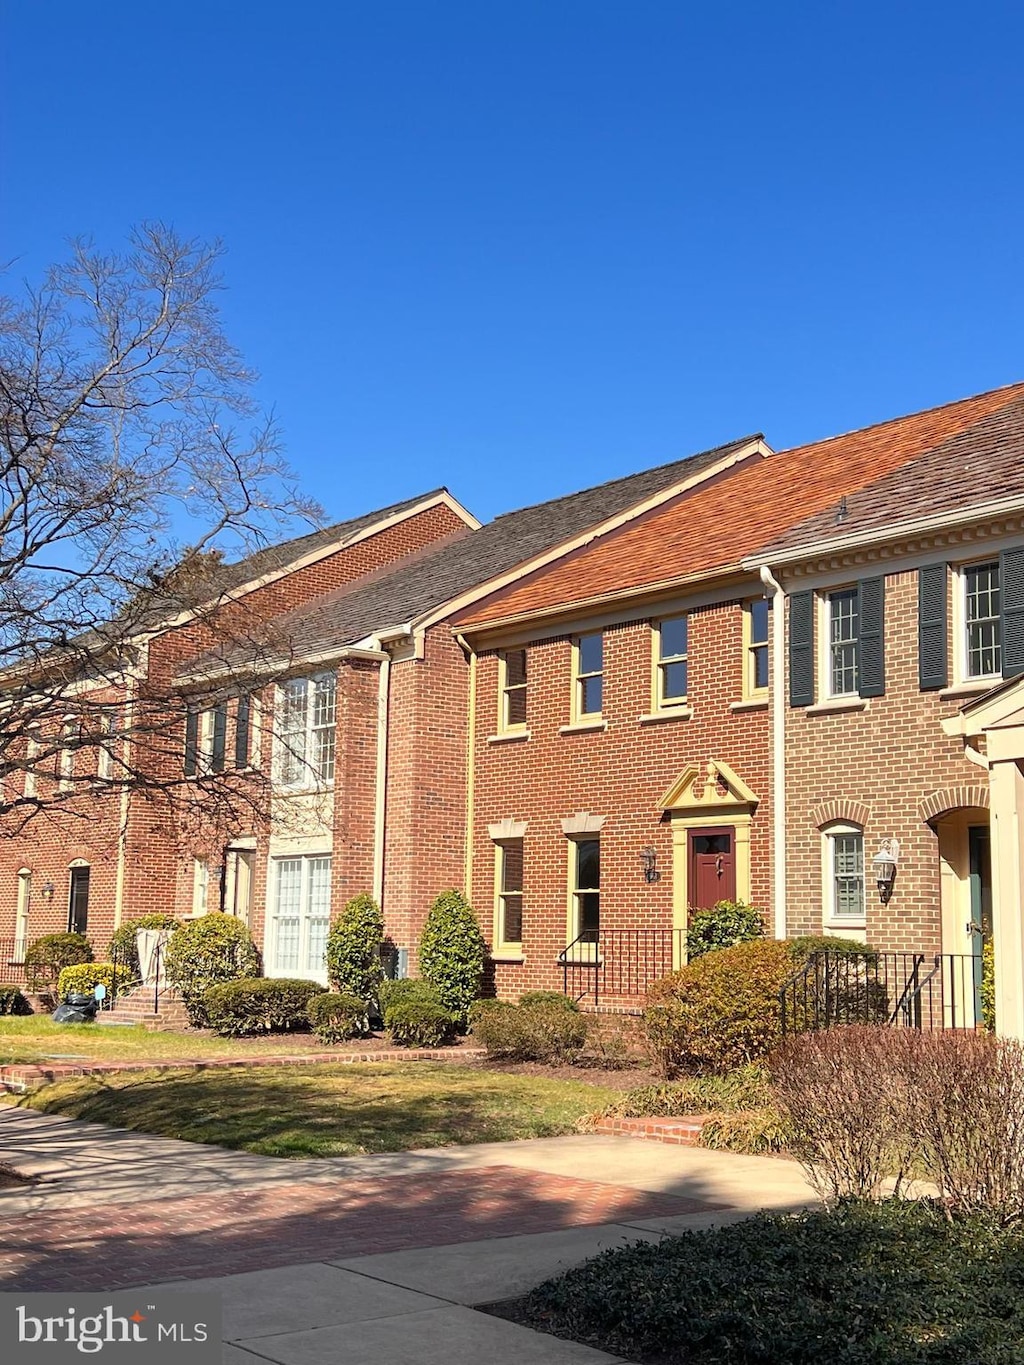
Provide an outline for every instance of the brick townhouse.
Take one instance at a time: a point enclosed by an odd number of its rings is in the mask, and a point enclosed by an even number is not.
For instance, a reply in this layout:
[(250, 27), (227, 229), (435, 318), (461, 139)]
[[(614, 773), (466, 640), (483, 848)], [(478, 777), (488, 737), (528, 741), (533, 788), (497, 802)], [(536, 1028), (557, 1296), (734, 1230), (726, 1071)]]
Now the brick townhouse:
[[(82, 687), (77, 703), (95, 716), (97, 700), (105, 704), (110, 743), (74, 747), (76, 688), (72, 687), (60, 701), (61, 715), (33, 730), (5, 777), (7, 799), (23, 798), (0, 845), (0, 967), (14, 977), (27, 940), (70, 928), (87, 933), (98, 952), (104, 952), (112, 930), (123, 918), (153, 912), (189, 913), (219, 906), (224, 865), (233, 873), (232, 898), (244, 890), (249, 852), (243, 844), (231, 853), (186, 845), (210, 840), (199, 819), (203, 801), (182, 800), (185, 750), (192, 744), (192, 762), (245, 773), (256, 766), (261, 742), (257, 710), (244, 689), (230, 687), (206, 715), (183, 723), (181, 703), (168, 705), (167, 720), (139, 722), (138, 714), (159, 715), (164, 701), (175, 702), (172, 681), (185, 660), (226, 641), (265, 635), (275, 617), (443, 538), (449, 544), (479, 524), (443, 490), (439, 490), (261, 551), (235, 564), (217, 566), (203, 583), (204, 609), (165, 616), (123, 647), (123, 669), (106, 669), (102, 693)], [(120, 760), (129, 762), (139, 781), (119, 784)], [(38, 800), (38, 812), (25, 821), (26, 801)]]
[[(1001, 667), (1024, 668), (998, 652), (998, 582), (1015, 528), (1005, 520), (985, 521), (984, 504), (1014, 493), (1006, 474), (1011, 458), (1024, 468), (1018, 437), (1024, 388), (1016, 386), (776, 455), (649, 513), (456, 613), (453, 624), (472, 648), (473, 688), (468, 814), (472, 838), (464, 879), (492, 939), (498, 992), (560, 986), (622, 1004), (683, 955), (687, 912), (722, 898), (744, 898), (766, 908), (774, 933), (820, 932), (864, 935), (880, 948), (963, 952), (967, 911), (946, 884), (982, 861), (986, 777), (941, 726), (971, 692), (989, 689)], [(948, 677), (918, 673), (918, 562), (923, 557), (926, 648), (941, 632), (952, 663)], [(963, 549), (942, 558), (917, 538), (917, 523), (934, 502), (938, 519), (960, 516)], [(901, 841), (897, 882), (884, 907), (875, 892), (870, 863), (882, 839)], [(795, 613), (815, 620), (814, 643), (789, 629), (791, 655), (810, 677), (792, 691), (779, 625)], [(850, 535), (848, 560), (824, 565), (818, 546)], [(881, 535), (883, 547), (866, 559), (857, 537), (866, 527)], [(936, 830), (950, 844), (941, 879)], [(979, 919), (988, 885), (976, 875)]]

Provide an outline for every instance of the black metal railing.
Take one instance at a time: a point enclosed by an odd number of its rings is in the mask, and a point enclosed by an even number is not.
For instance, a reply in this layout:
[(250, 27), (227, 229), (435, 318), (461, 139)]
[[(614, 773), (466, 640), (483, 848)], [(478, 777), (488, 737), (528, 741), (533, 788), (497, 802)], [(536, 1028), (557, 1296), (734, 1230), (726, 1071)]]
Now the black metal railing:
[(150, 969), (152, 976), (151, 980), (143, 976), (139, 962), (137, 950), (134, 945), (119, 948), (115, 945), (110, 957), (114, 970), (115, 988), (103, 1002), (103, 1008), (116, 1011), (118, 998), (137, 991), (145, 999), (152, 992), (153, 1013), (158, 1013), (160, 991), (167, 988), (166, 974), (162, 972), (164, 944), (158, 943), (154, 950)]
[(823, 951), (811, 954), (780, 990), (779, 1003), (782, 1032), (787, 1033), (850, 1024), (878, 1024), (925, 1029), (974, 1028), (983, 1023), (982, 993), (982, 959), (980, 955), (936, 954), (868, 951), (852, 954)]
[(25, 981), (24, 959), (28, 943), (27, 938), (23, 936), (0, 939), (0, 985), (24, 985)]
[(652, 983), (682, 965), (685, 946), (685, 929), (640, 929), (585, 930), (559, 953), (558, 961), (563, 973), (563, 993), (578, 1001), (586, 1000), (596, 1005), (602, 997), (628, 999), (643, 997)]

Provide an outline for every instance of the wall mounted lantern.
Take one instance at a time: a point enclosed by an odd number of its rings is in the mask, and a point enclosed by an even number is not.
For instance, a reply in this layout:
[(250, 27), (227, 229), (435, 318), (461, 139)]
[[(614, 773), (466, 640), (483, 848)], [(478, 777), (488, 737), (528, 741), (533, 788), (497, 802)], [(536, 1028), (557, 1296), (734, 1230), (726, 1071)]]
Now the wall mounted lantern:
[(881, 904), (887, 904), (891, 897), (895, 881), (899, 856), (899, 842), (895, 837), (882, 839), (878, 853), (872, 858), (872, 867), (875, 874)]
[(657, 870), (657, 853), (653, 846), (648, 845), (643, 848), (639, 854), (645, 882), (654, 883), (660, 879), (660, 874)]
[(40, 889), (40, 893), (45, 902), (52, 902), (55, 889), (52, 881), (47, 880), (42, 885)]

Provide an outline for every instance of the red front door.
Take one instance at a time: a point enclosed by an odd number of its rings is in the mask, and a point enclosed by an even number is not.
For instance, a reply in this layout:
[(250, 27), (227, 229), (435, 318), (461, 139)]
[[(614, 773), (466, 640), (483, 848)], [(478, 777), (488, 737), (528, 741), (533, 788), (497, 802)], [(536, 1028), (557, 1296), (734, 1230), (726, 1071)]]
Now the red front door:
[(736, 900), (735, 832), (733, 827), (716, 827), (700, 830), (692, 830), (689, 834), (689, 906), (694, 909), (708, 909), (723, 900)]

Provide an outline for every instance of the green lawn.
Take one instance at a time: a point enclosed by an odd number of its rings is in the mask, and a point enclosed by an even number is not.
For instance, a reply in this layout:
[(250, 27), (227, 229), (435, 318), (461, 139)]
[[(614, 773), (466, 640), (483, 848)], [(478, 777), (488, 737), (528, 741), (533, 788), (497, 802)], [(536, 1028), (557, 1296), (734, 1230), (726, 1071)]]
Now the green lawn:
[(57, 1025), (44, 1015), (21, 1017), (0, 1016), (0, 1065), (43, 1060), (69, 1055), (97, 1061), (106, 1060), (156, 1061), (246, 1057), (256, 1055), (292, 1055), (300, 1052), (329, 1050), (310, 1033), (288, 1033), (241, 1039), (228, 1039), (201, 1032), (148, 1031), (143, 1026)]
[(82, 1078), (48, 1085), (17, 1101), (20, 1105), (159, 1135), (282, 1157), (326, 1157), (558, 1135), (573, 1131), (580, 1116), (612, 1100), (615, 1091), (591, 1084), (492, 1072), (465, 1064), (405, 1063), (384, 1065), (319, 1065), (301, 1068), (271, 1067), (242, 1071), (141, 1073)]

